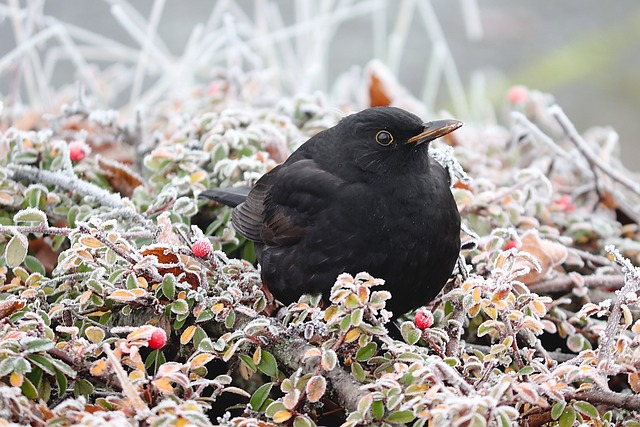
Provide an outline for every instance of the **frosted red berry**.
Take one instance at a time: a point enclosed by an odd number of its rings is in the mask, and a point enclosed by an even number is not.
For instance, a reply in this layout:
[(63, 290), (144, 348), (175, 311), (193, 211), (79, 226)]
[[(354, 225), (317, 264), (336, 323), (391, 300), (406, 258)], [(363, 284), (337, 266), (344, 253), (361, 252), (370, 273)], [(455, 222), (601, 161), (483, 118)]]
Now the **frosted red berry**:
[(572, 201), (571, 197), (568, 195), (564, 195), (560, 197), (555, 201), (555, 202), (557, 206), (561, 211), (568, 212), (572, 212), (575, 210), (576, 206)]
[(86, 157), (88, 149), (87, 145), (82, 141), (72, 141), (69, 145), (69, 151), (70, 159), (75, 162), (79, 162)]
[(513, 104), (519, 104), (528, 101), (529, 97), (529, 92), (527, 88), (523, 86), (515, 86), (508, 90), (508, 97), (509, 101)]
[(148, 343), (149, 348), (154, 349), (158, 349), (162, 348), (166, 344), (167, 338), (166, 332), (161, 328), (156, 327), (149, 338)]
[(191, 248), (195, 256), (202, 258), (208, 256), (212, 250), (212, 246), (209, 240), (205, 238), (201, 238), (192, 244)]
[(510, 250), (508, 249), (516, 248), (517, 246), (517, 242), (515, 241), (508, 241), (505, 246), (505, 250)]
[(434, 322), (434, 316), (430, 310), (423, 309), (419, 309), (416, 314), (414, 320), (416, 327), (422, 330), (430, 328)]

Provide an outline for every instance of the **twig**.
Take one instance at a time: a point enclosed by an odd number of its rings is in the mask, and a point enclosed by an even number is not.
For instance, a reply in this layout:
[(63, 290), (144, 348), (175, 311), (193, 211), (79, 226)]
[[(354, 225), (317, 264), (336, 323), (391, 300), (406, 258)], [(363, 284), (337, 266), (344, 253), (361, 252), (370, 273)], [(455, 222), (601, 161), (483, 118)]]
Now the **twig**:
[(591, 150), (587, 143), (578, 132), (573, 124), (564, 113), (561, 107), (557, 105), (549, 106), (549, 112), (557, 121), (569, 139), (591, 165), (596, 167), (615, 181), (619, 183), (628, 189), (640, 198), (640, 187), (636, 182), (632, 181), (601, 161)]
[[(557, 361), (560, 363), (566, 362), (575, 358), (577, 355), (559, 352), (557, 351), (547, 351), (547, 353), (552, 359)], [(465, 347), (472, 349), (477, 350), (485, 354), (489, 354), (492, 348), (489, 346), (477, 344), (466, 344)]]
[(481, 205), (469, 205), (463, 206), (460, 210), (460, 214), (463, 215), (467, 213), (471, 210), (476, 211), (499, 202), (516, 191), (540, 179), (540, 175), (534, 175), (508, 188), (501, 193), (489, 200), (485, 202)]
[(57, 235), (68, 236), (75, 229), (67, 227), (51, 227), (44, 223), (40, 225), (36, 226), (6, 226), (0, 225), (0, 234), (11, 234), (15, 231), (19, 232), (23, 234), (38, 233), (49, 235)]
[[(570, 276), (564, 276), (539, 282), (528, 285), (529, 291), (537, 293), (544, 293), (567, 292), (576, 287), (575, 280)], [(582, 277), (584, 285), (589, 288), (602, 288), (621, 289), (624, 284), (624, 275), (588, 275)]]
[(145, 414), (149, 412), (149, 408), (141, 398), (137, 390), (130, 381), (128, 376), (124, 370), (118, 359), (114, 354), (109, 345), (105, 343), (103, 346), (103, 350), (107, 356), (119, 381), (123, 391), (134, 410), (140, 414)]
[(607, 379), (609, 365), (611, 361), (611, 351), (616, 341), (620, 328), (620, 320), (622, 316), (622, 304), (626, 302), (626, 295), (637, 292), (640, 282), (640, 269), (632, 265), (629, 260), (623, 257), (613, 245), (609, 245), (604, 248), (607, 252), (614, 256), (617, 263), (621, 265), (625, 276), (625, 283), (621, 290), (617, 291), (615, 302), (611, 310), (601, 343), (598, 349), (598, 365), (601, 369), (601, 375)]
[(11, 178), (17, 181), (23, 179), (29, 180), (31, 182), (39, 182), (50, 185), (53, 185), (67, 191), (97, 200), (101, 205), (116, 209), (124, 209), (129, 215), (129, 217), (145, 225), (150, 226), (150, 222), (134, 210), (132, 206), (117, 194), (111, 193), (96, 185), (86, 181), (79, 179), (76, 175), (57, 173), (39, 169), (31, 166), (10, 164), (6, 167), (10, 172)]
[(633, 394), (625, 394), (603, 390), (595, 389), (584, 392), (579, 392), (574, 390), (563, 392), (564, 396), (568, 400), (572, 399), (577, 400), (586, 401), (593, 404), (602, 404), (629, 410), (640, 410), (640, 396)]
[(450, 340), (446, 344), (445, 355), (449, 357), (456, 355), (463, 332), (464, 321), (466, 314), (462, 305), (461, 300), (457, 299), (451, 301), (454, 306), (451, 318), (448, 322), (446, 330)]

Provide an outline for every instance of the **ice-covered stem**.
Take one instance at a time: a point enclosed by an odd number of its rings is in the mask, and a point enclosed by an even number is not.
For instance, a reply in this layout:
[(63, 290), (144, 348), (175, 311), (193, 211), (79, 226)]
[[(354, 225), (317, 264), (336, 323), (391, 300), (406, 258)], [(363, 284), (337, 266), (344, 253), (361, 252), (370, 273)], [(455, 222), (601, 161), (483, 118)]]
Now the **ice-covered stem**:
[(139, 396), (138, 392), (129, 379), (128, 375), (124, 370), (117, 357), (116, 357), (108, 344), (103, 344), (103, 350), (111, 364), (112, 368), (121, 385), (122, 389), (133, 409), (139, 414), (148, 413), (149, 409), (143, 400)]
[(58, 235), (67, 236), (75, 229), (67, 227), (51, 227), (44, 223), (36, 226), (6, 226), (0, 225), (0, 234), (12, 234), (16, 231), (23, 234), (38, 233), (49, 235)]
[(457, 356), (458, 352), (458, 349), (464, 328), (464, 321), (466, 314), (461, 300), (454, 300), (456, 301), (451, 301), (454, 307), (450, 318), (447, 323), (446, 330), (449, 337), (449, 340), (446, 345), (445, 353), (447, 357)]
[(611, 358), (612, 349), (616, 341), (616, 338), (620, 330), (620, 322), (622, 314), (621, 306), (626, 302), (626, 295), (637, 292), (640, 288), (640, 268), (636, 267), (627, 259), (612, 245), (608, 245), (604, 248), (609, 254), (613, 256), (616, 262), (620, 265), (625, 276), (625, 283), (621, 290), (616, 291), (616, 300), (611, 310), (599, 349), (598, 358), (598, 362), (603, 376), (608, 375), (608, 369)]
[(548, 112), (555, 118), (569, 139), (576, 147), (589, 163), (593, 167), (598, 168), (612, 179), (625, 187), (636, 195), (640, 197), (640, 185), (625, 176), (602, 161), (592, 150), (576, 129), (574, 125), (565, 114), (561, 107), (557, 105), (550, 106)]
[(499, 314), (502, 321), (505, 326), (505, 336), (508, 336), (512, 338), (511, 345), (512, 352), (519, 369), (522, 369), (525, 365), (522, 359), (518, 345), (516, 333), (515, 333), (512, 322), (508, 315), (507, 311), (501, 310)]
[(45, 171), (31, 166), (10, 164), (6, 167), (10, 172), (11, 178), (16, 181), (24, 179), (33, 182), (42, 183), (56, 186), (64, 190), (90, 198), (95, 200), (102, 205), (108, 207), (121, 210), (126, 218), (133, 219), (142, 224), (149, 227), (153, 225), (147, 219), (135, 211), (134, 207), (129, 203), (127, 199), (121, 197), (119, 194), (111, 193), (89, 182), (80, 179), (75, 175)]
[[(570, 276), (562, 276), (555, 278), (542, 281), (528, 285), (529, 291), (537, 293), (567, 292), (575, 287), (575, 279)], [(590, 288), (608, 288), (619, 289), (623, 287), (625, 282), (625, 277), (622, 275), (607, 275), (598, 274), (594, 275), (587, 275), (580, 277), (585, 287)]]

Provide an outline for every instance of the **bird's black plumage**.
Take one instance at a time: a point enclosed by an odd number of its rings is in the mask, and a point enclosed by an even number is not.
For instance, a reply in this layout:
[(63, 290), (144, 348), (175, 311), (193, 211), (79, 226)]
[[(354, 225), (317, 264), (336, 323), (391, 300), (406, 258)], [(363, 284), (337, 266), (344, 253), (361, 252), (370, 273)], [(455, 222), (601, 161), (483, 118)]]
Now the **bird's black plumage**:
[(245, 198), (245, 189), (216, 189), (205, 191), (201, 195), (235, 207), (231, 221), (238, 232), (254, 242), (264, 281), (272, 293), (284, 303), (292, 302), (305, 293), (321, 292), (326, 297), (339, 274), (346, 272), (353, 274), (364, 271), (385, 280), (385, 286), (393, 295), (387, 306), (396, 316), (422, 305), (435, 298), (452, 273), (460, 248), (460, 216), (451, 192), (448, 172), (428, 154), (428, 142), (453, 131), (461, 125), (459, 121), (447, 120), (424, 123), (414, 114), (392, 107), (376, 107), (345, 117), (335, 126), (317, 134), (297, 149), (286, 161), (263, 176)]

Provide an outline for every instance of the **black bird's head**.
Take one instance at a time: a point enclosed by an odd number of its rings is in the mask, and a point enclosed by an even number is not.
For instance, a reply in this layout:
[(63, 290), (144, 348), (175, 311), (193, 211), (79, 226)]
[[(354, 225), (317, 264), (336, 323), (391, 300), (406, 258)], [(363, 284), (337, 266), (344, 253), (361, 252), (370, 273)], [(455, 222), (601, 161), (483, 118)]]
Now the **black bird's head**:
[(393, 107), (373, 107), (345, 117), (334, 128), (338, 135), (347, 136), (340, 138), (331, 138), (339, 141), (340, 146), (332, 148), (339, 152), (339, 158), (350, 158), (359, 170), (380, 175), (391, 173), (397, 174), (412, 168), (412, 165), (420, 165), (420, 168), (428, 167), (428, 142), (448, 134), (462, 126), (462, 122), (455, 120), (439, 120), (426, 123), (417, 116), (407, 111)]

